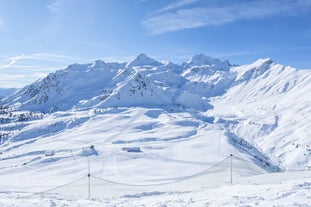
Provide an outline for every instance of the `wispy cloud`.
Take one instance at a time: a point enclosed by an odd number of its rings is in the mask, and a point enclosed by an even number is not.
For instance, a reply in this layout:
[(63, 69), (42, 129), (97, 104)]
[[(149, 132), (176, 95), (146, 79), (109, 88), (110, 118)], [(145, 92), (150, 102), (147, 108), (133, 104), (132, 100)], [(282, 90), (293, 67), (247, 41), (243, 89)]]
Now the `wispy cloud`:
[[(0, 69), (7, 69), (14, 66), (15, 68), (18, 64), (18, 66), (26, 68), (35, 66), (37, 64), (41, 63), (41, 61), (48, 62), (46, 61), (51, 62), (60, 63), (70, 61), (75, 61), (78, 59), (73, 57), (50, 53), (36, 53), (27, 55), (24, 54), (20, 55), (6, 58), (5, 60), (2, 60), (2, 62), (8, 62), (4, 64), (1, 66), (0, 64)], [(32, 63), (31, 65), (27, 65), (30, 63)]]
[(136, 57), (134, 56), (106, 56), (100, 59), (106, 62), (120, 62), (118, 63), (128, 62), (134, 59)]
[(135, 2), (134, 5), (137, 5), (147, 2), (147, 0), (139, 0)]
[[(64, 9), (65, 0), (53, 0), (48, 4), (47, 4), (46, 8), (50, 15), (50, 25), (48, 26), (55, 26), (54, 23), (55, 25), (58, 21), (62, 21), (63, 20), (62, 13)], [(77, 3), (79, 3), (78, 1)]]
[(174, 2), (165, 6), (156, 12), (156, 13), (160, 13), (170, 11), (181, 8), (186, 6), (191, 5), (195, 3), (201, 1), (199, 0), (178, 0)]
[(68, 65), (81, 60), (81, 59), (69, 56), (59, 55), (61, 54), (47, 53), (36, 53), (34, 54), (21, 55), (10, 57), (5, 57), (3, 55), (0, 59), (0, 87), (21, 87), (34, 81), (42, 77), (43, 77), (49, 73), (59, 69), (63, 68)]
[(26, 74), (19, 74), (21, 73), (13, 74), (7, 74), (0, 72), (1, 77), (0, 82), (0, 87), (3, 88), (21, 88), (35, 80), (39, 79), (40, 77), (38, 76), (34, 79), (28, 75)]
[(218, 1), (192, 0), (181, 0), (174, 3), (176, 4), (169, 4), (156, 12), (156, 13), (142, 22), (143, 26), (151, 32), (151, 34), (159, 34), (169, 32), (206, 26), (215, 26), (225, 24), (243, 19), (263, 18), (275, 15), (286, 14), (284, 15), (295, 14), (303, 10), (310, 9), (311, 5), (311, 0), (264, 0), (266, 1), (257, 0), (241, 1), (243, 0), (233, 1), (223, 1), (223, 4), (215, 3)]
[(0, 20), (0, 29), (1, 31), (4, 27), (4, 22), (1, 18)]
[(61, 4), (62, 3), (61, 0), (54, 0), (49, 4), (47, 6), (48, 10), (53, 14), (57, 14), (59, 12)]

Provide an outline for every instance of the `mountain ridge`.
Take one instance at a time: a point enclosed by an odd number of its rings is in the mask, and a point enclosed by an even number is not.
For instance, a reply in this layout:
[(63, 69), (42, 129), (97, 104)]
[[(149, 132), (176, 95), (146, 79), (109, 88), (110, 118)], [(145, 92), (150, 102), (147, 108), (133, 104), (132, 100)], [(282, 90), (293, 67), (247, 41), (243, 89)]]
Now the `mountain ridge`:
[[(165, 93), (175, 96), (172, 101), (168, 101), (169, 97), (165, 98), (163, 105), (168, 104), (182, 104), (185, 99), (183, 94), (189, 94), (186, 87), (181, 87), (182, 83), (189, 82), (189, 80), (180, 74), (182, 66), (184, 71), (194, 66), (177, 65), (173, 63), (163, 64), (143, 54), (141, 54), (128, 63), (105, 63), (104, 61), (98, 60), (92, 63), (84, 64), (76, 64), (70, 65), (66, 68), (49, 74), (46, 78), (41, 79), (32, 84), (23, 88), (15, 94), (5, 99), (5, 102), (9, 105), (15, 105), (24, 110), (37, 110), (45, 113), (60, 110), (67, 110), (81, 104), (78, 102), (83, 100), (98, 99), (110, 99), (114, 96), (117, 96), (116, 100), (119, 100), (120, 96), (134, 95), (138, 90), (142, 97), (147, 91), (147, 83), (152, 89), (148, 93), (149, 100), (154, 95), (160, 97), (166, 97)], [(211, 66), (209, 74), (216, 73), (217, 69), (214, 68), (222, 64), (227, 64), (227, 62), (221, 62), (220, 60), (200, 55), (201, 59), (208, 59), (210, 65), (205, 64), (201, 67), (207, 67)], [(192, 96), (196, 101), (201, 102), (199, 105), (192, 102), (185, 106), (194, 107), (198, 109), (202, 104), (202, 111), (210, 107), (203, 103), (197, 95)], [(123, 94), (118, 92), (129, 81), (134, 79)], [(145, 98), (140, 97), (141, 103), (136, 103), (139, 104), (151, 103)], [(73, 98), (73, 94), (82, 94), (79, 96)], [(181, 88), (183, 91), (178, 92), (180, 96), (175, 92)], [(196, 55), (193, 59), (198, 59)], [(83, 90), (88, 90), (83, 94)], [(69, 92), (72, 87), (72, 93)], [(215, 66), (215, 62), (219, 65)], [(71, 100), (69, 104), (68, 99)], [(155, 94), (160, 93), (161, 95)]]

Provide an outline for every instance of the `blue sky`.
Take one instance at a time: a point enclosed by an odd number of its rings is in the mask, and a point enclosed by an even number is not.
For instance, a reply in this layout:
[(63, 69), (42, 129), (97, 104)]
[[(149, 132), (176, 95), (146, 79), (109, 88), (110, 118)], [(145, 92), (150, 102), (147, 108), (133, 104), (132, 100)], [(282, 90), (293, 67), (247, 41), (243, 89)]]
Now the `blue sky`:
[(195, 54), (204, 54), (224, 60), (226, 59), (235, 64), (245, 64), (250, 63), (260, 58), (270, 57), (278, 63), (304, 69), (311, 69), (311, 0), (26, 0), (0, 0), (0, 87), (22, 87), (52, 71), (63, 68), (72, 63), (85, 63), (100, 59), (107, 62), (114, 61), (129, 61), (140, 53), (144, 53), (158, 60), (170, 60), (177, 63), (185, 62)]

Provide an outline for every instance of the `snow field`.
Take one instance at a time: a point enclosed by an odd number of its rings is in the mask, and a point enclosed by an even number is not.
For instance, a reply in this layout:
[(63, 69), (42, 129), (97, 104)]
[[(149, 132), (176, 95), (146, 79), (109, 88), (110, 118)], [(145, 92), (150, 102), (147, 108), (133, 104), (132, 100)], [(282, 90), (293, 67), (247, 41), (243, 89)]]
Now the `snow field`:
[(168, 206), (226, 206), (280, 206), (284, 207), (289, 206), (310, 206), (311, 202), (310, 190), (311, 188), (311, 175), (309, 170), (302, 172), (286, 172), (260, 175), (254, 177), (250, 177), (242, 183), (230, 184), (187, 192), (171, 192), (167, 191), (161, 192), (153, 192), (130, 195), (117, 198), (95, 199), (64, 199), (47, 197), (43, 195), (24, 198), (20, 198), (16, 193), (4, 192), (0, 192), (0, 206), (23, 206), (27, 207), (40, 206), (112, 206), (153, 206), (157, 207)]
[[(82, 177), (87, 174), (87, 161), (91, 160), (91, 171), (94, 176), (107, 180), (120, 183), (137, 184), (155, 184), (164, 183), (196, 174), (205, 170), (228, 157), (231, 153), (248, 161), (247, 165), (251, 164), (252, 168), (248, 170), (243, 168), (237, 173), (247, 175), (265, 172), (261, 167), (254, 164), (251, 156), (239, 151), (229, 143), (220, 128), (197, 119), (192, 114), (185, 112), (169, 113), (162, 109), (132, 108), (120, 108), (98, 111), (93, 110), (85, 111), (59, 112), (47, 116), (42, 120), (32, 121), (19, 132), (24, 136), (24, 140), (16, 139), (8, 145), (2, 146), (1, 163), (1, 171), (4, 175), (0, 177), (1, 184), (7, 190), (35, 192), (61, 185)], [(218, 174), (214, 179), (218, 183), (225, 183), (230, 181), (229, 163), (227, 163), (221, 168), (212, 170), (206, 174)], [(195, 189), (208, 185), (201, 180), (209, 180), (201, 178), (197, 181), (193, 180), (185, 185), (187, 189), (193, 184)], [(123, 147), (140, 147), (142, 153), (130, 153), (122, 150)], [(175, 189), (185, 189), (175, 185)], [(111, 193), (115, 194), (120, 190), (116, 190)], [(28, 179), (14, 179), (23, 177)], [(94, 145), (94, 150), (89, 146)], [(45, 133), (41, 134), (44, 128)]]

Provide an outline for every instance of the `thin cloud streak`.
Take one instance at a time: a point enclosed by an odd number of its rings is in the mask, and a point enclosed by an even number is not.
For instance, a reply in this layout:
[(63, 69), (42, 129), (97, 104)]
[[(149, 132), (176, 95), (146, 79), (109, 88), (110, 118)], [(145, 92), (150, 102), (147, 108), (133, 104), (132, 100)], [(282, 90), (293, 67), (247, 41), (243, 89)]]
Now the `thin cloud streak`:
[(174, 6), (170, 4), (162, 9), (162, 13), (154, 15), (143, 21), (142, 24), (151, 34), (159, 34), (169, 32), (206, 26), (216, 26), (225, 24), (244, 19), (263, 18), (275, 15), (286, 14), (294, 14), (304, 10), (310, 9), (311, 5), (311, 1), (301, 0), (275, 1), (277, 0), (257, 1), (253, 1), (224, 4), (220, 6), (206, 4), (200, 7), (191, 7), (175, 10), (177, 8), (197, 2), (199, 0), (183, 0)]
[(0, 59), (0, 75), (1, 79), (0, 82), (0, 87), (15, 87), (19, 88), (24, 86), (38, 79), (43, 77), (49, 73), (65, 67), (70, 64), (77, 61), (81, 61), (81, 58), (75, 58), (73, 57), (50, 53), (34, 53), (36, 54), (20, 55), (12, 57), (4, 57)]
[(135, 2), (134, 5), (138, 5), (146, 2), (149, 0), (139, 0)]
[(54, 0), (53, 2), (48, 5), (47, 6), (48, 9), (52, 14), (57, 15), (58, 11), (59, 12), (61, 4), (61, 0)]
[(169, 4), (156, 12), (157, 14), (173, 10), (187, 6), (200, 1), (201, 0), (178, 0), (173, 3)]
[(0, 30), (2, 30), (4, 26), (4, 22), (1, 18), (0, 20)]
[[(39, 61), (49, 61), (57, 63), (59, 62), (70, 61), (82, 60), (80, 59), (69, 56), (66, 56), (57, 54), (47, 53), (34, 53), (36, 54), (22, 55), (6, 58), (6, 62), (10, 62), (2, 66), (0, 66), (0, 70), (3, 69), (7, 69), (13, 66), (16, 67), (17, 67), (19, 62), (21, 61), (30, 60), (34, 62), (35, 63)], [(24, 64), (19, 66), (22, 66), (20, 67), (27, 67), (27, 65), (25, 66)], [(32, 65), (28, 67), (33, 67)]]
[(134, 56), (121, 56), (123, 57), (119, 56), (106, 56), (100, 59), (103, 60), (105, 62), (114, 62), (123, 63), (128, 62), (134, 59), (136, 57)]
[[(0, 85), (1, 88), (21, 88), (33, 81), (33, 77), (30, 78), (28, 74), (16, 74), (18, 75), (10, 74), (9, 75), (0, 73), (1, 76)], [(37, 79), (41, 78), (39, 77), (35, 78)]]

